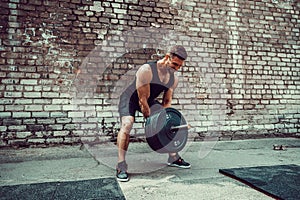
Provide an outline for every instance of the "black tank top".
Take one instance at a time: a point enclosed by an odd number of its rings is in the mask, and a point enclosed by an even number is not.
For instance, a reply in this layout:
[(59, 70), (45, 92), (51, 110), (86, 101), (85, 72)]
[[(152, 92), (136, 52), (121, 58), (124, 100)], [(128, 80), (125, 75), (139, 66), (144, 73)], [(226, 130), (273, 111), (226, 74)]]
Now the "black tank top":
[[(166, 84), (160, 81), (158, 74), (157, 67), (157, 62), (149, 62), (151, 63), (146, 63), (150, 65), (152, 73), (152, 79), (150, 83), (150, 95), (148, 99), (148, 103), (150, 104), (163, 92), (168, 90), (174, 83), (174, 74), (172, 73), (170, 74), (170, 78), (168, 83)], [(136, 77), (135, 79), (123, 93), (123, 95), (125, 95), (129, 97), (131, 102), (138, 103), (139, 101), (138, 95), (136, 87)]]

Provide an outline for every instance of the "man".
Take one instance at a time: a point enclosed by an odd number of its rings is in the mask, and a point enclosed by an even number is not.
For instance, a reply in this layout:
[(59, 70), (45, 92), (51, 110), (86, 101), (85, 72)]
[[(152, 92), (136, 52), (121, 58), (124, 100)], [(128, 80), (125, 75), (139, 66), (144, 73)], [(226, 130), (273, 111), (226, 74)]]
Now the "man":
[[(141, 66), (136, 73), (136, 77), (132, 84), (123, 92), (120, 98), (119, 109), (121, 120), (121, 127), (117, 137), (118, 153), (118, 163), (116, 168), (117, 172), (116, 176), (119, 181), (128, 181), (129, 177), (127, 171), (127, 165), (125, 160), (125, 156), (129, 143), (129, 135), (133, 125), (136, 111), (142, 112), (142, 113), (145, 118), (149, 117), (154, 108), (157, 108), (157, 104), (165, 108), (171, 106), (171, 104), (173, 93), (178, 84), (178, 77), (173, 73), (180, 69), (187, 57), (187, 53), (184, 47), (176, 45), (172, 47), (168, 53), (161, 59), (156, 62), (148, 63)], [(190, 164), (186, 162), (176, 153), (169, 153), (168, 165), (183, 168), (190, 168)], [(162, 92), (164, 94), (161, 105), (156, 99)]]

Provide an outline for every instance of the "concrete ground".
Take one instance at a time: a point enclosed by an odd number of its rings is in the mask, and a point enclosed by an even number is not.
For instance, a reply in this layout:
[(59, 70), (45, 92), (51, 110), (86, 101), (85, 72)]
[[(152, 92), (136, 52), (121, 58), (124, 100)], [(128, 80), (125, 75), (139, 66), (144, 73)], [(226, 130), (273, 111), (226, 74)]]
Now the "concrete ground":
[[(219, 169), (229, 168), (294, 164), (300, 165), (300, 147), (300, 140), (293, 138), (273, 138), (271, 139), (264, 139), (229, 141), (189, 142), (181, 155), (184, 159), (192, 164), (191, 169), (179, 169), (166, 166), (167, 155), (151, 152), (146, 143), (132, 143), (129, 148), (128, 157), (129, 170), (131, 174), (129, 182), (119, 184), (127, 200), (146, 199), (156, 200), (163, 199), (178, 199), (182, 200), (187, 199), (203, 199), (207, 200), (214, 199), (243, 199), (247, 200), (251, 199), (255, 200), (260, 199), (272, 199), (264, 194), (255, 190), (240, 182), (225, 176), (219, 173)], [(68, 181), (101, 178), (114, 177), (115, 173), (114, 166), (116, 162), (116, 151), (112, 150), (112, 146), (103, 146), (67, 146), (43, 148), (11, 149), (0, 149), (0, 186), (30, 183), (36, 183), (58, 181)], [(274, 151), (273, 144), (285, 145), (289, 146), (286, 150)]]

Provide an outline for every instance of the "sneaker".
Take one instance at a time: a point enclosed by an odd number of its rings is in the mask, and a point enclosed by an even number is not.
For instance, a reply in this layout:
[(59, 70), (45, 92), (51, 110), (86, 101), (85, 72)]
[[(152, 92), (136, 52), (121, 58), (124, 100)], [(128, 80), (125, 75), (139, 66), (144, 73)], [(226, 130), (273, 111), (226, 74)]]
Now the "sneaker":
[(118, 164), (116, 168), (116, 172), (117, 170), (116, 174), (117, 180), (122, 182), (126, 182), (130, 179), (129, 178), (127, 171), (127, 163), (124, 161), (119, 163)]
[(167, 165), (168, 163), (168, 166), (176, 167), (181, 168), (187, 169), (191, 167), (191, 165), (183, 160), (179, 155), (176, 161), (174, 158), (170, 157), (169, 157), (168, 161)]

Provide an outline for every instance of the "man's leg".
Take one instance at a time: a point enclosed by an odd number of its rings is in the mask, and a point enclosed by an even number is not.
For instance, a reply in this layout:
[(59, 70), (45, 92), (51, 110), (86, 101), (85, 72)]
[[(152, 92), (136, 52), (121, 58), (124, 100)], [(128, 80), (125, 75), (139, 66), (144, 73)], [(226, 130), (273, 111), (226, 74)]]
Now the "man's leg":
[(176, 158), (177, 154), (178, 153), (169, 153), (169, 156), (175, 158)]
[(120, 162), (125, 161), (126, 151), (128, 150), (130, 133), (131, 130), (134, 122), (134, 117), (130, 116), (123, 116), (121, 119), (121, 127), (117, 137), (118, 153), (118, 162)]
[(121, 126), (120, 130), (118, 134), (117, 140), (118, 150), (118, 163), (116, 168), (117, 172), (117, 180), (122, 181), (128, 181), (129, 179), (127, 171), (127, 164), (125, 160), (126, 153), (128, 149), (129, 144), (130, 132), (131, 131), (134, 120), (134, 117), (130, 116), (123, 116), (121, 119)]

